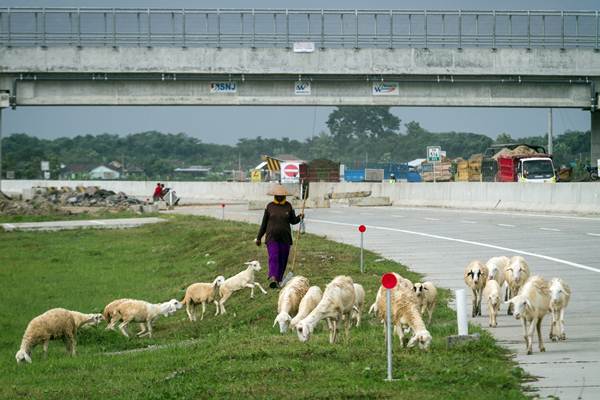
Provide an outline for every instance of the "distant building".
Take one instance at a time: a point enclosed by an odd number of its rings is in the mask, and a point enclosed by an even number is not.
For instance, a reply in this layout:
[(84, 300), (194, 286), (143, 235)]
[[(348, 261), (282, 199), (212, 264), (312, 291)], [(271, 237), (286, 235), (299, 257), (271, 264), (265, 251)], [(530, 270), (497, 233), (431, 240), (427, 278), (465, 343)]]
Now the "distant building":
[(101, 179), (112, 180), (119, 179), (121, 175), (119, 171), (115, 170), (103, 165), (93, 168), (89, 173), (89, 179)]

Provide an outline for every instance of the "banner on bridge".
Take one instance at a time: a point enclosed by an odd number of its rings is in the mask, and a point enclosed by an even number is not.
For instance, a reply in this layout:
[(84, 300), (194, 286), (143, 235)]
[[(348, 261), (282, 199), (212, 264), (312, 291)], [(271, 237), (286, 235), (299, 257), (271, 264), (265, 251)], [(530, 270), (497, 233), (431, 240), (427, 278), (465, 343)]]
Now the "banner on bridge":
[(237, 91), (237, 83), (235, 82), (211, 82), (210, 85), (210, 93), (236, 93)]
[(372, 95), (377, 96), (395, 96), (399, 95), (399, 82), (373, 82), (372, 89)]

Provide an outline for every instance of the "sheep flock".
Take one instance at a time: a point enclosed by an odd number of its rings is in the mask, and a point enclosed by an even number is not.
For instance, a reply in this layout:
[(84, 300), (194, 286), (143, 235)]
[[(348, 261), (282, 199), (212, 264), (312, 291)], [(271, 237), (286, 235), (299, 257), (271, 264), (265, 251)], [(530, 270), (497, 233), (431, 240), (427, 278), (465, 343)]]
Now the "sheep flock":
[[(268, 294), (255, 279), (255, 275), (261, 268), (259, 261), (249, 261), (241, 272), (229, 278), (218, 276), (210, 282), (197, 282), (188, 286), (182, 300), (173, 299), (159, 303), (129, 298), (116, 299), (107, 304), (102, 313), (87, 314), (60, 308), (51, 309), (31, 320), (26, 328), (21, 345), (15, 356), (17, 362), (32, 362), (31, 354), (35, 345), (42, 344), (45, 357), (50, 339), (63, 339), (69, 354), (75, 355), (77, 330), (86, 326), (96, 326), (105, 320), (108, 330), (118, 331), (129, 339), (128, 325), (133, 322), (140, 325), (136, 337), (152, 337), (154, 323), (161, 317), (169, 317), (185, 306), (189, 323), (197, 323), (196, 306), (202, 305), (201, 322), (204, 318), (207, 302), (215, 305), (214, 317), (226, 315), (224, 304), (233, 294), (250, 288), (250, 298), (254, 299), (254, 288), (258, 287), (263, 294)], [(469, 263), (465, 269), (463, 279), (473, 293), (473, 317), (482, 315), (481, 302), (486, 301), (490, 327), (497, 327), (497, 316), (502, 304), (508, 305), (508, 312), (521, 321), (528, 354), (532, 352), (533, 333), (537, 330), (540, 351), (545, 351), (540, 325), (546, 313), (551, 315), (552, 323), (549, 338), (554, 341), (565, 340), (564, 314), (571, 295), (570, 287), (560, 277), (548, 282), (539, 276), (530, 274), (529, 266), (521, 256), (510, 257), (494, 257), (486, 263), (476, 260)], [(364, 287), (349, 276), (340, 275), (335, 277), (323, 288), (312, 285), (307, 277), (297, 276), (290, 280), (280, 289), (277, 308), (274, 312), (273, 328), (278, 327), (280, 333), (295, 332), (300, 342), (308, 342), (318, 331), (329, 331), (329, 343), (338, 343), (339, 332), (343, 327), (345, 344), (350, 338), (350, 330), (360, 328), (366, 295)], [(431, 323), (437, 300), (437, 290), (432, 282), (413, 282), (395, 273), (398, 283), (391, 291), (392, 327), (399, 339), (401, 347), (418, 347), (423, 350), (429, 350), (433, 337), (427, 328)], [(375, 323), (385, 323), (385, 289), (380, 285), (368, 314), (375, 314)]]

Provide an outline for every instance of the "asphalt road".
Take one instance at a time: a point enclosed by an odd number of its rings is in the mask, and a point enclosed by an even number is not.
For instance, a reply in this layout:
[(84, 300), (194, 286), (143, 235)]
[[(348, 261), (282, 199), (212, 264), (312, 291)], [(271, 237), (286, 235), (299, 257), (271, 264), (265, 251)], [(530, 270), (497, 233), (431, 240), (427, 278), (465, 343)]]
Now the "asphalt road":
[[(375, 208), (338, 208), (306, 210), (306, 228), (308, 232), (326, 236), (330, 239), (358, 246), (361, 240), (356, 226), (366, 224), (365, 247), (386, 257), (398, 261), (423, 274), (437, 285), (452, 289), (465, 288), (462, 276), (464, 267), (473, 259), (485, 261), (492, 256), (521, 254), (528, 262), (532, 272), (548, 279), (559, 276), (568, 282), (573, 292), (565, 317), (567, 341), (555, 343), (547, 340), (551, 316), (544, 318), (543, 328), (546, 352), (541, 354), (534, 340), (533, 355), (525, 355), (525, 346), (520, 321), (506, 315), (506, 306), (502, 307), (497, 328), (489, 328), (502, 345), (515, 352), (517, 360), (527, 372), (540, 378), (532, 384), (542, 397), (557, 396), (563, 399), (600, 399), (600, 218), (561, 215), (420, 208), (379, 207)], [(263, 211), (249, 211), (239, 206), (232, 206), (225, 209), (226, 218), (259, 223)], [(182, 208), (175, 212), (210, 215), (221, 218), (221, 208)], [(487, 308), (483, 305), (483, 316), (472, 321), (488, 327)]]

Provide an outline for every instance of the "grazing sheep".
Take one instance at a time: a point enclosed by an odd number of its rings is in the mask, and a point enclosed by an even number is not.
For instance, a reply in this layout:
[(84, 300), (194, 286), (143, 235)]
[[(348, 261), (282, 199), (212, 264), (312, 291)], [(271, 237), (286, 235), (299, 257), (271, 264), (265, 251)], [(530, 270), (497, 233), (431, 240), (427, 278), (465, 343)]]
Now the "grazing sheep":
[(113, 318), (115, 322), (122, 321), (118, 328), (124, 336), (129, 337), (126, 327), (131, 322), (135, 322), (139, 323), (141, 330), (137, 334), (138, 337), (147, 336), (152, 337), (152, 323), (161, 315), (167, 317), (173, 314), (184, 306), (176, 299), (171, 299), (170, 301), (162, 303), (154, 304), (145, 301), (137, 300), (128, 300), (117, 305)]
[(255, 261), (246, 262), (247, 268), (239, 273), (225, 280), (225, 282), (220, 286), (219, 290), (220, 298), (219, 302), (220, 314), (225, 314), (226, 312), (224, 304), (234, 292), (246, 288), (250, 288), (251, 290), (250, 298), (254, 298), (254, 287), (256, 286), (266, 295), (267, 293), (261, 285), (254, 280), (255, 276), (255, 272), (260, 271), (261, 267), (259, 261), (253, 260)]
[(519, 294), (510, 299), (508, 303), (514, 307), (514, 316), (517, 320), (521, 319), (526, 343), (527, 355), (532, 354), (533, 332), (537, 329), (540, 352), (544, 352), (545, 348), (542, 339), (541, 326), (544, 316), (549, 312), (550, 302), (550, 292), (548, 284), (544, 279), (539, 276), (531, 276), (521, 288)]
[(489, 327), (497, 327), (497, 315), (499, 311), (501, 303), (501, 288), (499, 284), (496, 280), (492, 279), (487, 281), (486, 285), (483, 291), (483, 296), (486, 300), (488, 306), (489, 320)]
[[(528, 265), (522, 256), (513, 256), (505, 269), (505, 276), (508, 287), (508, 294), (509, 298), (513, 297), (519, 294), (520, 289), (530, 276), (530, 271)], [(512, 313), (512, 303), (510, 303), (506, 314), (511, 315)]]
[(298, 312), (294, 318), (290, 322), (291, 329), (295, 329), (298, 323), (306, 317), (318, 304), (321, 301), (323, 293), (319, 286), (311, 286), (306, 293), (300, 302)]
[[(488, 281), (493, 279), (493, 280), (497, 281), (502, 289), (506, 281), (505, 274), (505, 270), (510, 262), (510, 258), (505, 256), (491, 257), (486, 263), (486, 267), (488, 268)], [(508, 289), (504, 296), (504, 301), (508, 301)]]
[(554, 341), (561, 340), (566, 340), (566, 336), (564, 326), (564, 313), (570, 299), (571, 293), (570, 287), (560, 278), (552, 278), (550, 285), (550, 310), (552, 313), (552, 323), (550, 333), (550, 339)]
[(355, 301), (352, 313), (351, 314), (351, 318), (356, 321), (356, 327), (360, 326), (362, 310), (364, 306), (365, 296), (365, 291), (362, 285), (355, 283), (353, 284), (355, 291)]
[(482, 291), (486, 284), (488, 275), (488, 269), (480, 260), (474, 260), (468, 264), (464, 271), (464, 280), (467, 286), (470, 287), (473, 293), (473, 298), (472, 317), (481, 316), (481, 311)]
[(32, 349), (37, 345), (41, 343), (43, 344), (44, 357), (47, 357), (48, 346), (51, 339), (57, 339), (62, 338), (65, 343), (67, 351), (74, 356), (76, 353), (76, 336), (78, 328), (88, 325), (98, 325), (103, 319), (102, 314), (86, 314), (61, 308), (56, 308), (47, 311), (31, 320), (28, 325), (24, 333), (19, 351), (15, 355), (17, 363), (23, 362), (32, 363), (31, 355)]
[[(403, 287), (410, 290), (413, 290), (413, 283), (409, 280), (401, 276), (400, 274), (393, 272), (392, 274), (396, 276), (397, 282), (397, 286), (395, 287)], [(380, 293), (380, 291), (378, 291), (375, 301), (370, 307), (368, 313), (371, 314), (375, 312), (376, 312), (377, 307), (377, 303), (379, 299)]]
[(426, 310), (428, 313), (428, 324), (431, 324), (432, 315), (436, 305), (437, 295), (437, 290), (432, 282), (427, 281), (422, 283), (415, 283), (413, 286), (418, 302), (418, 306), (420, 311), (423, 316)]
[(201, 303), (202, 309), (201, 320), (203, 320), (206, 308), (206, 303), (214, 301), (216, 308), (215, 316), (218, 314), (219, 308), (218, 302), (215, 299), (219, 286), (223, 284), (225, 280), (224, 276), (219, 276), (211, 283), (195, 283), (187, 287), (185, 295), (181, 303), (186, 305), (186, 310), (189, 320), (193, 322), (197, 320), (196, 315), (196, 305)]
[(112, 302), (106, 305), (104, 309), (102, 314), (105, 321), (107, 321), (107, 325), (106, 330), (114, 330), (114, 327), (117, 321), (113, 320), (116, 309), (118, 305), (125, 301), (132, 300), (128, 298), (123, 298), (121, 299), (113, 300)]
[(295, 276), (281, 289), (278, 300), (278, 314), (274, 320), (273, 327), (275, 327), (279, 322), (280, 333), (286, 333), (292, 318), (291, 315), (296, 314), (299, 308), (300, 302), (307, 292), (309, 288), (309, 280), (302, 276)]
[[(403, 285), (398, 285), (391, 290), (391, 300), (392, 322), (395, 331), (399, 338), (401, 347), (405, 346), (404, 334), (410, 329), (414, 333), (406, 345), (408, 347), (414, 347), (417, 343), (420, 349), (427, 350), (431, 344), (432, 338), (424, 323), (420, 312), (416, 295), (412, 288), (407, 288)], [(385, 327), (386, 315), (386, 301), (385, 288), (380, 286), (377, 297), (376, 308), (379, 318), (384, 321)]]
[(352, 278), (348, 276), (337, 276), (327, 285), (320, 302), (307, 316), (296, 325), (297, 334), (300, 341), (304, 342), (308, 341), (311, 334), (319, 321), (326, 318), (329, 320), (330, 330), (330, 335), (329, 340), (331, 344), (335, 343), (337, 336), (337, 329), (340, 322), (343, 318), (345, 322), (345, 330), (346, 340), (349, 336), (349, 331), (351, 324), (351, 320), (350, 316), (355, 303), (355, 290), (353, 284)]

